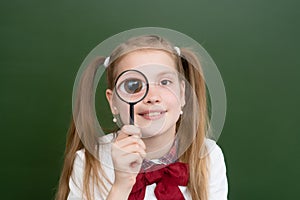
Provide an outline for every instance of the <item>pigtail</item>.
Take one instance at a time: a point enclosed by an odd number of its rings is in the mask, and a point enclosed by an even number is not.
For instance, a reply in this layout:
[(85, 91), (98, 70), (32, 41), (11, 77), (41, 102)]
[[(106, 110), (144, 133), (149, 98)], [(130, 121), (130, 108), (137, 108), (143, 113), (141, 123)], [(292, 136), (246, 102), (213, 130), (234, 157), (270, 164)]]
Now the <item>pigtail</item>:
[(186, 105), (183, 111), (182, 121), (179, 127), (183, 127), (181, 137), (179, 136), (181, 142), (186, 142), (187, 134), (192, 134), (188, 137), (194, 138), (191, 144), (184, 152), (180, 158), (181, 162), (189, 163), (190, 177), (188, 187), (192, 197), (192, 199), (199, 200), (208, 200), (208, 156), (200, 156), (205, 154), (206, 150), (203, 146), (207, 130), (207, 116), (206, 93), (205, 82), (200, 62), (195, 54), (190, 50), (182, 48), (181, 51), (181, 57), (179, 60), (179, 67), (181, 72), (189, 83), (191, 88), (193, 91), (186, 90)]
[(72, 117), (70, 124), (70, 127), (69, 127), (67, 136), (65, 152), (64, 153), (64, 162), (60, 178), (56, 195), (55, 200), (66, 200), (68, 196), (70, 190), (69, 187), (69, 179), (71, 176), (73, 168), (73, 166), (76, 154), (76, 151), (82, 148), (83, 148), (82, 142), (81, 141), (76, 131), (75, 125)]
[[(85, 69), (79, 82), (75, 96), (73, 115), (67, 137), (64, 163), (55, 200), (66, 200), (70, 191), (69, 184), (69, 180), (72, 174), (74, 161), (76, 157), (76, 151), (83, 149), (89, 149), (84, 151), (85, 153), (85, 165), (83, 183), (83, 192), (88, 200), (93, 199), (90, 191), (94, 191), (94, 185), (100, 188), (101, 184), (105, 190), (106, 188), (99, 176), (99, 169), (102, 173), (104, 178), (107, 179), (101, 167), (99, 160), (93, 155), (99, 155), (89, 151), (93, 149), (97, 150), (97, 136), (93, 128), (97, 122), (93, 111), (95, 104), (94, 99), (94, 91), (96, 86), (94, 84), (95, 76), (100, 65), (104, 63), (105, 57), (98, 57)], [(83, 133), (78, 133), (79, 130), (83, 130)], [(79, 123), (80, 129), (76, 128)], [(88, 184), (92, 181), (94, 184)], [(92, 175), (92, 180), (89, 179)], [(89, 186), (92, 185), (92, 188)]]

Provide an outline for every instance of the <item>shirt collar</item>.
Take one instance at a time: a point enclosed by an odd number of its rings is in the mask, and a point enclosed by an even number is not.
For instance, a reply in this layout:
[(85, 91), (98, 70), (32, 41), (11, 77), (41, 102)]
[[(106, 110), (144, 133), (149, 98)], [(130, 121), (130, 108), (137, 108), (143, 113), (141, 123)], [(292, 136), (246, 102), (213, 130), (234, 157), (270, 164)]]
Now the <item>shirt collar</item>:
[(144, 159), (142, 163), (141, 171), (145, 171), (155, 165), (161, 164), (166, 165), (173, 163), (177, 161), (177, 155), (178, 141), (179, 140), (175, 139), (168, 153), (161, 157), (161, 158), (149, 160), (148, 159)]

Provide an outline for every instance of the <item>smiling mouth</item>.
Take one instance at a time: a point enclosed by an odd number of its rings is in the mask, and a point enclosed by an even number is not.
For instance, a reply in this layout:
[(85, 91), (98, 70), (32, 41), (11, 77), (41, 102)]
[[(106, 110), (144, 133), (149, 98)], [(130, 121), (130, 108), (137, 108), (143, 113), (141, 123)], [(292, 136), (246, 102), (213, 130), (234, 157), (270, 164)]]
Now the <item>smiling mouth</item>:
[(138, 115), (144, 118), (145, 119), (149, 120), (153, 120), (158, 119), (164, 116), (164, 114), (168, 111), (146, 111), (148, 112), (139, 113)]

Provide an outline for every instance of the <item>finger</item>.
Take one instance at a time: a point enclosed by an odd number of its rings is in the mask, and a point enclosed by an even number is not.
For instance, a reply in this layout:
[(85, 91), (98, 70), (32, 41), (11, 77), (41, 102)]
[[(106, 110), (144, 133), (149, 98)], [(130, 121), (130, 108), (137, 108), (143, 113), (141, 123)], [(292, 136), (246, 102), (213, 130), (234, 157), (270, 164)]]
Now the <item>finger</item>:
[(131, 153), (139, 153), (143, 159), (144, 157), (145, 159), (146, 154), (145, 149), (144, 150), (142, 146), (137, 143), (132, 143), (128, 145), (124, 146), (126, 147), (121, 147), (117, 145), (119, 144), (113, 144), (112, 149), (112, 153), (113, 151), (114, 156), (124, 156)]
[(129, 163), (129, 165), (133, 163), (142, 164), (143, 160), (143, 159), (140, 155), (139, 153), (132, 153), (130, 154), (125, 155), (127, 156), (121, 157), (125, 159), (126, 159), (127, 163)]
[(132, 153), (139, 153), (142, 158), (145, 158), (146, 154), (145, 150), (141, 148), (139, 144), (131, 144), (133, 145), (129, 145), (124, 148), (120, 149), (125, 152), (124, 153), (123, 155), (129, 154)]
[(121, 131), (118, 131), (118, 133), (117, 137), (115, 141), (120, 141), (124, 139), (125, 138), (129, 137), (129, 135)]
[(123, 148), (129, 145), (136, 144), (140, 145), (141, 148), (145, 150), (146, 148), (146, 147), (143, 141), (139, 138), (132, 136), (128, 136), (130, 137), (127, 137), (121, 140), (119, 140), (115, 142), (117, 145), (118, 146), (121, 148)]
[(122, 132), (128, 135), (135, 135), (139, 137), (140, 139), (141, 135), (141, 132), (140, 128), (137, 127), (133, 125), (124, 125), (121, 129)]
[(116, 163), (118, 163), (118, 165), (123, 167), (128, 166), (132, 163), (135, 162), (141, 164), (143, 162), (143, 158), (141, 157), (139, 153), (129, 153), (131, 154), (119, 155), (118, 156)]

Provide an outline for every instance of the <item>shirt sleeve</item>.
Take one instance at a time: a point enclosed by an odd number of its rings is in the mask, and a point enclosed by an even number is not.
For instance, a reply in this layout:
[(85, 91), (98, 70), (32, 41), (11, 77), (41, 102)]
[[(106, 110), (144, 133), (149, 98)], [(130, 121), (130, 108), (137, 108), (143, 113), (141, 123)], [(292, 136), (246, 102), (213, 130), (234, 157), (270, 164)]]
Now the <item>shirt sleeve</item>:
[(209, 200), (227, 200), (228, 190), (228, 185), (226, 171), (226, 167), (224, 157), (221, 149), (216, 143), (210, 154), (210, 168), (209, 189)]
[(67, 200), (83, 200), (83, 193), (82, 191), (84, 171), (84, 155), (83, 151), (78, 151), (76, 154), (75, 160), (74, 161), (72, 174), (69, 180), (69, 185), (70, 191)]

